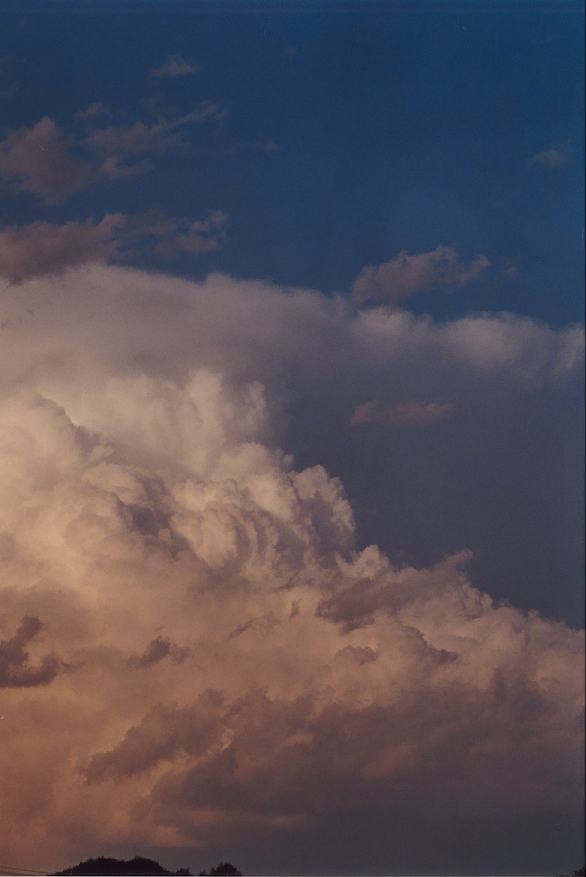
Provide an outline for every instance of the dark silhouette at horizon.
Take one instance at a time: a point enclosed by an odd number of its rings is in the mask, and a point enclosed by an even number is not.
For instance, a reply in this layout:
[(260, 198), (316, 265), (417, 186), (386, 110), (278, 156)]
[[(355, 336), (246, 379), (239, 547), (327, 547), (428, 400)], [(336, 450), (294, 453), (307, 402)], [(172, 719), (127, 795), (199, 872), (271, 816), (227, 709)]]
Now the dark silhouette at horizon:
[(242, 877), (242, 873), (234, 866), (228, 862), (223, 862), (212, 868), (208, 871), (203, 871), (199, 872), (198, 877)]
[[(192, 877), (192, 872), (186, 868), (181, 868), (176, 871), (172, 871), (165, 868), (157, 861), (143, 857), (137, 856), (129, 860), (122, 860), (102, 856), (100, 857), (87, 859), (72, 867), (55, 873), (55, 877), (65, 877), (65, 875), (93, 875), (97, 877), (119, 877), (123, 875), (174, 875), (174, 877)], [(223, 862), (207, 871), (200, 871), (199, 875), (207, 877), (242, 877), (242, 872), (228, 862)]]

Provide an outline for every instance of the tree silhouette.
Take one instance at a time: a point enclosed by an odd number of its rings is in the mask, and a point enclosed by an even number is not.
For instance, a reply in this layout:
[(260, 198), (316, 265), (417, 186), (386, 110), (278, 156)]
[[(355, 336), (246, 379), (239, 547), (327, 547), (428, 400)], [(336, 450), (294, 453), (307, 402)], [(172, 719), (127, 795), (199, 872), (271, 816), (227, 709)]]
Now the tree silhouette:
[(199, 877), (242, 877), (242, 873), (234, 866), (228, 862), (223, 862), (212, 868), (211, 868), (209, 872), (205, 871), (200, 871)]
[(153, 860), (137, 856), (130, 860), (121, 860), (105, 857), (92, 858), (81, 862), (74, 867), (55, 873), (64, 877), (76, 875), (94, 875), (94, 877), (105, 875), (146, 875), (148, 877), (163, 877), (174, 874), (188, 877), (191, 873), (188, 869), (182, 868), (175, 872), (170, 871)]

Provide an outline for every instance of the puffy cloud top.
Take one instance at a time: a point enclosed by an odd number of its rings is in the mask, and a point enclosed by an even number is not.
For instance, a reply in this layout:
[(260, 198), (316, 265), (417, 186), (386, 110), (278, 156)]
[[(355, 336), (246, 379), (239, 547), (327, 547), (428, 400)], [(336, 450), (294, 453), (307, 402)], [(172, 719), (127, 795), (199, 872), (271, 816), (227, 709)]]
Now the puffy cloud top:
[[(342, 360), (353, 354), (355, 375), (397, 374), (407, 360), (422, 374), (464, 374), (474, 386), (496, 378), (522, 391), (567, 380), (581, 360), (581, 334), (575, 330), (555, 331), (523, 319), (483, 316), (442, 325), (389, 310), (355, 314), (347, 305), (304, 290), (289, 291), (217, 276), (199, 284), (120, 269), (94, 267), (3, 288), (4, 337), (0, 402), (0, 549), (4, 571), (0, 625), (0, 677), (4, 698), (0, 761), (11, 806), (1, 832), (5, 855), (17, 860), (32, 848), (42, 848), (54, 865), (80, 857), (89, 846), (107, 853), (131, 849), (190, 848), (205, 860), (219, 847), (251, 869), (275, 867), (281, 850), (299, 848), (299, 869), (324, 868), (319, 838), (328, 837), (336, 869), (358, 870), (345, 856), (348, 831), (358, 859), (379, 862), (394, 849), (393, 868), (427, 871), (442, 848), (460, 870), (518, 865), (526, 852), (514, 847), (509, 834), (513, 822), (538, 828), (531, 860), (549, 863), (559, 854), (553, 838), (561, 820), (572, 827), (565, 840), (575, 845), (581, 792), (583, 672), (583, 632), (497, 602), (472, 584), (465, 548), (426, 568), (394, 561), (373, 545), (361, 546), (344, 486), (320, 464), (301, 468), (278, 445), (287, 435), (287, 378), (306, 376), (325, 405)], [(403, 404), (388, 402), (389, 419), (424, 429), (448, 413), (412, 394)], [(356, 401), (346, 397), (342, 423), (347, 425)], [(474, 834), (474, 854), (461, 841)]]

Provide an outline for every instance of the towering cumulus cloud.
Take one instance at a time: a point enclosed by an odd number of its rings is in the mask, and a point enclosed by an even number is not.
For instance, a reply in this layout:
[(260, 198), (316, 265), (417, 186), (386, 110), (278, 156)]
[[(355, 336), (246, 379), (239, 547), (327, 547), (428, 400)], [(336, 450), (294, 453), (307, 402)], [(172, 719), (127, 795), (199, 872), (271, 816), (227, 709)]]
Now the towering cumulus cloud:
[[(347, 426), (357, 406), (381, 395), (382, 372), (392, 386), (407, 360), (420, 377), (428, 371), (445, 382), (440, 395), (404, 399), (405, 411), (458, 410), (460, 397), (494, 381), (523, 393), (530, 384), (561, 386), (582, 362), (582, 335), (574, 330), (554, 331), (525, 319), (483, 316), (440, 326), (396, 311), (353, 312), (349, 305), (311, 293), (213, 277), (200, 285), (123, 269), (92, 267), (49, 278), (2, 288), (0, 432), (0, 550), (3, 572), (0, 619), (1, 768), (4, 809), (0, 834), (3, 856), (26, 865), (56, 866), (93, 853), (151, 852), (201, 865), (217, 855), (231, 856), (250, 870), (433, 872), (439, 860), (461, 872), (502, 867), (546, 870), (577, 845), (582, 761), (582, 632), (493, 600), (472, 585), (467, 547), (428, 568), (405, 566), (358, 540), (353, 513), (341, 482), (318, 463), (300, 471), (287, 453), (295, 395), (303, 385)], [(350, 358), (356, 383), (341, 391), (339, 377)], [(430, 418), (402, 418), (403, 429), (427, 427)]]

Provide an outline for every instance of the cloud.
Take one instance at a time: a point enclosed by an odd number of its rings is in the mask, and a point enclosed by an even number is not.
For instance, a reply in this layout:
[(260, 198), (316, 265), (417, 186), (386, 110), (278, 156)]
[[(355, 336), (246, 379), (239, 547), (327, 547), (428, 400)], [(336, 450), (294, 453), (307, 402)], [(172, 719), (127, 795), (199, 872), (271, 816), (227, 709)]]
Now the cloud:
[(88, 135), (86, 142), (91, 148), (116, 155), (151, 153), (162, 153), (184, 148), (187, 144), (181, 133), (177, 130), (180, 125), (164, 121), (149, 123), (137, 121), (127, 125), (98, 128)]
[(182, 662), (189, 654), (188, 650), (177, 647), (172, 641), (164, 637), (156, 636), (149, 644), (144, 653), (131, 657), (128, 661), (128, 665), (140, 669), (145, 669), (163, 660), (168, 657), (177, 662)]
[[(219, 105), (211, 101), (202, 101), (198, 107), (181, 115), (158, 115), (155, 120), (137, 120), (129, 123), (91, 128), (83, 137), (68, 136), (53, 118), (45, 117), (31, 127), (24, 127), (9, 134), (0, 144), (0, 175), (18, 190), (34, 194), (49, 202), (56, 202), (104, 178), (117, 179), (131, 178), (148, 173), (152, 167), (148, 158), (189, 149), (189, 143), (184, 133), (190, 126), (207, 122), (221, 123), (227, 114)], [(90, 124), (107, 112), (101, 103), (94, 103), (75, 117)], [(137, 156), (142, 156), (142, 160), (131, 160)]]
[(269, 139), (258, 144), (258, 148), (265, 153), (270, 154), (280, 151), (282, 147), (278, 143), (272, 139)]
[(152, 168), (152, 163), (148, 160), (136, 161), (129, 163), (123, 160), (121, 156), (113, 154), (106, 157), (99, 167), (99, 173), (103, 176), (112, 179), (130, 179), (148, 174)]
[(55, 679), (61, 668), (59, 660), (53, 655), (45, 655), (37, 666), (29, 664), (29, 654), (26, 647), (39, 633), (43, 626), (38, 618), (30, 616), (23, 618), (16, 633), (12, 638), (0, 642), (0, 688), (19, 688), (41, 686), (47, 685)]
[(202, 254), (218, 251), (224, 244), (226, 237), (227, 216), (221, 211), (215, 210), (210, 213), (206, 219), (195, 221), (176, 221), (170, 220), (161, 227), (156, 222), (150, 227), (147, 219), (142, 226), (142, 232), (147, 235), (160, 231), (154, 250), (157, 254), (167, 259), (172, 259), (183, 253)]
[(164, 64), (152, 70), (152, 75), (157, 78), (180, 78), (198, 73), (200, 69), (199, 65), (188, 62), (179, 53), (168, 57)]
[(11, 99), (17, 94), (18, 90), (18, 83), (14, 82), (6, 83), (0, 84), (0, 98), (7, 99)]
[(61, 272), (66, 268), (94, 261), (106, 261), (113, 257), (117, 250), (116, 234), (125, 223), (125, 217), (119, 214), (106, 215), (99, 223), (88, 220), (81, 222), (69, 222), (62, 225), (45, 222), (37, 222), (22, 226), (9, 226), (0, 230), (0, 274), (16, 281), (35, 276)]
[(282, 145), (271, 138), (264, 140), (252, 140), (236, 142), (232, 143), (225, 151), (229, 154), (234, 154), (243, 151), (251, 151), (260, 152), (269, 155), (282, 151)]
[(48, 201), (56, 201), (86, 186), (92, 178), (92, 169), (88, 163), (74, 155), (71, 145), (54, 120), (45, 116), (36, 124), (30, 128), (22, 128), (12, 133), (0, 143), (0, 174), (13, 182), (18, 189), (37, 195)]
[(86, 109), (80, 111), (75, 114), (75, 118), (84, 121), (91, 121), (97, 117), (108, 114), (109, 112), (106, 106), (101, 102), (93, 102), (88, 105)]
[(350, 420), (350, 426), (360, 426), (367, 423), (382, 423), (412, 425), (425, 425), (442, 419), (451, 413), (455, 407), (452, 403), (411, 401), (398, 403), (390, 408), (386, 409), (382, 407), (374, 400), (370, 400), (357, 406)]
[[(49, 867), (76, 861), (90, 848), (117, 854), (140, 847), (205, 862), (225, 850), (249, 872), (268, 872), (290, 855), (296, 870), (414, 870), (422, 873), (457, 862), (453, 873), (555, 868), (559, 858), (581, 850), (583, 631), (500, 602), (474, 585), (471, 553), (463, 545), (426, 565), (400, 561), (362, 539), (358, 517), (340, 479), (329, 473), (317, 453), (321, 439), (334, 455), (359, 432), (355, 467), (367, 471), (366, 432), (342, 429), (361, 400), (377, 397), (392, 412), (406, 400), (454, 400), (450, 441), (453, 482), (466, 476), (461, 459), (470, 444), (481, 467), (479, 445), (491, 422), (497, 421), (500, 460), (527, 397), (548, 419), (547, 395), (561, 396), (582, 365), (582, 332), (549, 328), (528, 319), (488, 315), (445, 323), (380, 308), (361, 312), (317, 293), (215, 275), (200, 283), (127, 269), (93, 265), (0, 288), (1, 316), (11, 321), (0, 349), (0, 528), (2, 637), (12, 661), (34, 640), (13, 644), (23, 617), (43, 618), (43, 649), (24, 666), (43, 667), (43, 655), (57, 653), (69, 672), (56, 674), (49, 685), (5, 688), (0, 766), (11, 806), (0, 830), (4, 854), (18, 861), (31, 849), (43, 849)], [(376, 459), (379, 481), (386, 457), (399, 451), (390, 441)], [(425, 430), (395, 430), (412, 445)], [(402, 513), (397, 509), (385, 522), (396, 530)], [(460, 528), (470, 509), (456, 509)], [(472, 408), (480, 419), (459, 422)], [(417, 466), (427, 458), (416, 447)], [(518, 527), (516, 509), (507, 526)]]
[(551, 148), (540, 152), (532, 156), (528, 161), (529, 166), (539, 165), (547, 167), (551, 169), (557, 169), (565, 165), (569, 159), (569, 153), (564, 147), (552, 147)]
[(187, 145), (182, 128), (208, 121), (218, 122), (223, 120), (225, 113), (218, 104), (211, 101), (203, 101), (198, 107), (188, 113), (175, 116), (160, 117), (154, 122), (135, 121), (129, 124), (97, 128), (87, 136), (85, 144), (93, 149), (119, 156), (147, 153), (156, 154), (184, 149)]
[(481, 277), (491, 265), (485, 256), (478, 256), (466, 266), (460, 261), (456, 252), (453, 248), (441, 245), (434, 250), (416, 255), (411, 255), (404, 251), (389, 261), (376, 266), (367, 266), (362, 269), (353, 286), (353, 295), (361, 302), (368, 301), (383, 302), (396, 305), (416, 294), (451, 287), (463, 288)]
[(515, 264), (511, 263), (507, 263), (501, 270), (502, 276), (509, 280), (514, 280), (518, 278), (520, 273), (518, 268)]
[(155, 254), (167, 260), (175, 258), (182, 254), (204, 254), (217, 251), (223, 246), (226, 236), (227, 216), (217, 209), (201, 220), (175, 220), (160, 216), (129, 217), (122, 214), (107, 214), (98, 222), (90, 219), (62, 224), (38, 222), (20, 226), (7, 226), (0, 230), (0, 275), (15, 281), (48, 274), (58, 274), (69, 268), (93, 262), (125, 261), (132, 258), (141, 247), (148, 245)]

